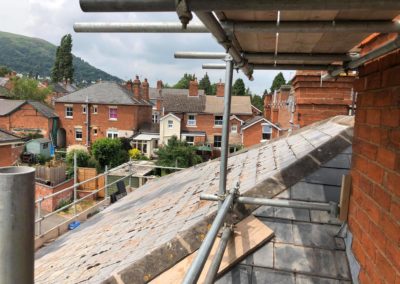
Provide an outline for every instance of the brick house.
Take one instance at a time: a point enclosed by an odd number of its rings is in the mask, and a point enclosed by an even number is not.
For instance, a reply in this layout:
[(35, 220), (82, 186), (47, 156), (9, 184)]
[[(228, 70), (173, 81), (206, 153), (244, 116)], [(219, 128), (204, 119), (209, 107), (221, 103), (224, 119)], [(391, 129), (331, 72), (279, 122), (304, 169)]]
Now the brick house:
[(264, 99), (264, 116), (273, 123), (277, 124), (284, 131), (301, 127), (338, 115), (348, 115), (352, 104), (353, 88), (354, 76), (340, 76), (337, 78), (321, 82), (321, 72), (313, 71), (297, 71), (292, 81), (292, 85), (284, 85), (273, 94), (266, 95)]
[(57, 99), (55, 103), (55, 110), (60, 118), (60, 129), (58, 133), (57, 142), (58, 146), (66, 146), (74, 144), (79, 144), (90, 146), (92, 142), (99, 138), (107, 137), (111, 138), (124, 137), (130, 137), (137, 133), (139, 129), (151, 123), (151, 105), (149, 101), (149, 91), (146, 78), (142, 85), (140, 81), (137, 77), (133, 82), (129, 82), (124, 86), (111, 82), (101, 82), (69, 94)]
[(20, 136), (26, 136), (30, 134), (40, 134), (49, 139), (55, 141), (59, 121), (58, 116), (54, 111), (54, 110), (40, 102), (23, 100), (12, 100), (0, 99), (0, 128), (2, 128)]
[(242, 139), (241, 143), (244, 147), (248, 147), (264, 142), (268, 141), (274, 138), (278, 137), (282, 129), (277, 126), (271, 122), (264, 118), (259, 116), (255, 116), (254, 118), (248, 120), (241, 125), (241, 139)]
[(20, 155), (24, 148), (24, 141), (19, 137), (3, 129), (0, 129), (0, 167), (10, 166), (15, 165), (15, 164), (18, 160)]
[[(198, 81), (191, 81), (188, 89), (162, 89), (162, 83), (158, 83), (157, 89), (150, 91), (150, 97), (154, 104), (153, 117), (155, 113), (164, 117), (169, 114), (173, 114), (175, 118), (167, 119), (160, 123), (160, 144), (167, 142), (169, 136), (163, 137), (163, 133), (169, 133), (170, 121), (176, 123), (176, 119), (179, 118), (179, 128), (174, 127), (174, 132), (180, 139), (185, 140), (190, 144), (197, 145), (208, 144), (216, 148), (220, 148), (222, 139), (223, 110), (224, 100), (224, 83), (218, 83), (216, 96), (206, 96), (203, 90), (198, 90)], [(252, 135), (255, 137), (247, 137), (246, 144), (249, 145), (250, 141), (257, 143), (261, 143), (262, 132), (261, 128), (256, 131), (248, 131), (242, 132), (242, 125), (251, 120), (260, 112), (251, 105), (251, 101), (249, 96), (232, 96), (231, 105), (230, 132), (229, 143), (233, 148), (237, 145), (242, 144), (244, 140), (243, 135)], [(161, 120), (158, 118), (152, 121)]]

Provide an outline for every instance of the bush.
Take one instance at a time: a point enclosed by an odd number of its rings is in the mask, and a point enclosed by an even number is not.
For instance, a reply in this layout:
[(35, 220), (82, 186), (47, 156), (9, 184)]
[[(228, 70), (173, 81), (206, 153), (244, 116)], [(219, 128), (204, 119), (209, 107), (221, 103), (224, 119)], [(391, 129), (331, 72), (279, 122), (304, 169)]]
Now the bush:
[(90, 154), (86, 151), (82, 149), (74, 149), (69, 151), (68, 151), (66, 156), (67, 170), (67, 175), (68, 177), (72, 177), (74, 173), (74, 153), (78, 154), (77, 155), (77, 166), (80, 167), (88, 167), (90, 158), (91, 158)]
[(185, 141), (179, 141), (176, 136), (172, 136), (172, 138), (168, 140), (168, 145), (164, 146), (159, 149), (157, 153), (158, 157), (157, 165), (163, 166), (174, 167), (176, 166), (184, 168), (192, 166), (202, 162), (202, 157), (196, 154), (196, 148), (190, 145)]
[(39, 165), (43, 165), (47, 162), (51, 160), (51, 157), (47, 157), (41, 154), (37, 154), (35, 158), (37, 163), (41, 164)]
[(121, 142), (119, 139), (102, 138), (95, 141), (92, 146), (92, 153), (93, 155), (99, 163), (102, 169), (107, 165), (111, 167), (117, 166), (129, 160), (128, 151), (123, 150)]
[[(68, 199), (61, 199), (58, 203), (55, 209), (56, 210), (57, 210), (63, 207), (72, 203), (72, 198)], [(66, 212), (68, 211), (70, 207), (68, 207), (66, 208), (61, 211)]]

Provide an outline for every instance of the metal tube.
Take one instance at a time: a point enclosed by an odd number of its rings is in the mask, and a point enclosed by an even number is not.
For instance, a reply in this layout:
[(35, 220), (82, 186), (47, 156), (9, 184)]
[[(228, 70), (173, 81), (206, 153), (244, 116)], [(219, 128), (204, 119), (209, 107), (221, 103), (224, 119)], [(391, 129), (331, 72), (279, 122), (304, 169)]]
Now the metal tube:
[(211, 263), (205, 279), (204, 284), (213, 284), (216, 278), (225, 250), (232, 233), (232, 229), (229, 227), (225, 227), (222, 233), (222, 235), (217, 250), (213, 259)]
[(104, 174), (105, 180), (105, 191), (104, 198), (106, 199), (108, 196), (108, 167), (109, 166), (105, 165), (105, 170)]
[[(300, 11), (314, 10), (396, 10), (400, 9), (400, 1), (396, 0), (350, 0), (342, 1), (322, 0), (318, 1), (310, 0), (283, 1), (277, 0), (266, 1), (254, 0), (247, 0), (245, 3), (241, 0), (187, 0), (188, 8), (193, 11), (230, 11), (235, 10), (239, 11), (248, 10), (302, 10)], [(85, 12), (176, 12), (176, 0), (80, 0), (81, 9)]]
[(227, 54), (222, 52), (175, 52), (174, 56), (175, 58), (186, 59), (223, 59), (225, 58)]
[(244, 53), (244, 57), (252, 63), (257, 63), (270, 62), (282, 60), (305, 61), (327, 61), (331, 62), (338, 61), (348, 61), (354, 59), (354, 57), (346, 54), (320, 54), (298, 53), (279, 53), (276, 57), (274, 53)]
[(179, 22), (147, 22), (143, 23), (125, 22), (113, 22), (109, 23), (103, 22), (82, 22), (80, 23), (75, 23), (73, 26), (75, 32), (92, 33), (100, 33), (104, 32), (109, 33), (209, 33), (206, 27), (202, 24), (193, 23), (188, 25), (186, 29), (182, 29), (182, 24)]
[(347, 32), (358, 33), (373, 33), (378, 32), (383, 33), (400, 32), (400, 23), (396, 21), (379, 20), (381, 21), (291, 21), (281, 22), (277, 25), (276, 21), (251, 21), (229, 22), (222, 22), (222, 26), (225, 30), (230, 32), (257, 33), (337, 33)]
[[(233, 62), (231, 56), (227, 56), (225, 60), (226, 60), (226, 64), (224, 94), (224, 108), (223, 117), (221, 149), (220, 167), (219, 184), (219, 188), (218, 192), (219, 196), (224, 196), (226, 192), (227, 167), (229, 151), (229, 127), (230, 121), (231, 99), (231, 93), (233, 73)], [(219, 201), (219, 206), (221, 206), (223, 202)]]
[[(305, 65), (299, 64), (279, 64), (273, 65), (275, 64), (251, 64), (254, 70), (333, 70), (338, 67), (334, 65), (315, 65), (309, 64)], [(203, 70), (204, 69), (214, 69), (219, 70), (224, 69), (226, 68), (225, 64), (211, 63), (207, 63), (202, 65)]]
[(264, 205), (278, 207), (294, 208), (305, 209), (310, 209), (317, 210), (326, 211), (330, 212), (332, 208), (330, 203), (325, 203), (307, 202), (290, 200), (270, 199), (263, 198), (243, 197), (237, 197), (236, 202), (245, 204), (260, 205)]
[(186, 274), (182, 284), (191, 284), (196, 283), (201, 273), (208, 256), (211, 250), (220, 228), (223, 223), (228, 212), (233, 203), (234, 195), (236, 193), (233, 189), (228, 196), (227, 196), (222, 205), (219, 209), (217, 214), (202, 244), (197, 252), (197, 254)]
[[(74, 212), (75, 217), (77, 213), (77, 211), (76, 202), (75, 202), (77, 198), (77, 185), (76, 187), (77, 181), (77, 154), (75, 150), (74, 155), (74, 185), (73, 194)], [(87, 111), (88, 113), (88, 110)]]
[(34, 232), (35, 228), (34, 224), (35, 208), (34, 204), (35, 180), (35, 169), (28, 167), (4, 167), (0, 169), (0, 267), (0, 283), (25, 283), (29, 284), (34, 282)]

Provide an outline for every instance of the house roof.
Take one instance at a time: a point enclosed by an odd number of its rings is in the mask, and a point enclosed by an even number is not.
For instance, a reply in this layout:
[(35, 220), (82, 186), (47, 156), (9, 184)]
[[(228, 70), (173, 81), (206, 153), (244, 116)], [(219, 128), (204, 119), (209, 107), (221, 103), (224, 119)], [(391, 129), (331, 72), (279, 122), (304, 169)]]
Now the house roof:
[(7, 144), (20, 143), (24, 141), (19, 137), (3, 129), (0, 129), (0, 144)]
[(144, 100), (139, 100), (133, 97), (133, 93), (129, 91), (124, 87), (114, 82), (99, 82), (101, 83), (94, 84), (86, 88), (81, 89), (56, 99), (56, 103), (86, 103), (87, 99), (89, 103), (102, 104), (125, 105), (151, 105), (148, 101)]
[[(252, 115), (252, 109), (251, 100), (250, 96), (232, 96), (231, 101), (231, 114)], [(211, 96), (207, 96), (206, 102), (206, 106), (204, 111), (205, 113), (218, 114), (223, 114), (224, 102), (224, 97)]]
[[(215, 283), (219, 284), (232, 283), (232, 279), (250, 279), (249, 283), (351, 283), (351, 276), (346, 257), (345, 242), (342, 236), (338, 234), (342, 223), (337, 219), (330, 216), (327, 212), (305, 209), (282, 208), (267, 206), (261, 206), (252, 214), (275, 232), (275, 238), (246, 257), (241, 263), (234, 266)], [(342, 175), (348, 174), (351, 161), (351, 146), (329, 161), (321, 165), (317, 170), (283, 192), (276, 197), (280, 199), (313, 202), (339, 202), (340, 195)]]
[[(35, 283), (70, 283), (85, 282), (98, 283), (102, 281), (132, 283), (148, 281), (191, 253), (199, 247), (216, 213), (218, 204), (214, 202), (198, 200), (200, 193), (214, 193), (218, 191), (219, 177), (219, 160), (214, 160), (163, 177), (146, 184), (91, 218), (76, 229), (62, 236), (36, 253), (35, 268)], [(228, 166), (227, 187), (231, 188), (240, 180), (240, 192), (250, 196), (259, 196), (272, 197), (298, 182), (304, 177), (315, 171), (321, 163), (325, 163), (350, 145), (352, 136), (353, 117), (340, 116), (296, 130), (290, 136), (275, 140), (268, 144), (256, 146), (229, 157)], [(51, 267), (57, 267), (56, 274)]]
[[(188, 94), (182, 93), (173, 93), (168, 92), (163, 94), (163, 106), (166, 112), (173, 112), (182, 113), (180, 112), (189, 113), (200, 113), (204, 112), (206, 99), (207, 95), (192, 96), (188, 96)], [(163, 91), (164, 92), (164, 88)]]
[(27, 142), (27, 143), (31, 143), (31, 142), (35, 143), (39, 143), (42, 144), (51, 142), (52, 141), (46, 138), (36, 138), (38, 139), (33, 139)]
[(181, 119), (172, 113), (168, 113), (168, 114), (163, 116), (163, 117), (160, 118), (160, 121), (165, 119), (169, 117), (172, 117), (179, 121), (181, 121)]
[[(150, 99), (161, 99), (166, 95), (184, 95), (188, 96), (189, 95), (189, 91), (188, 89), (184, 89), (166, 88), (159, 89), (155, 88), (149, 88), (149, 95)], [(201, 95), (205, 95), (204, 90), (200, 89), (198, 91), (198, 95), (201, 96)]]
[(250, 119), (245, 121), (241, 129), (243, 130), (261, 121), (263, 121), (269, 124), (275, 128), (279, 130), (283, 130), (268, 120), (260, 116), (256, 116)]
[(58, 93), (62, 93), (65, 94), (74, 92), (78, 90), (78, 88), (76, 85), (72, 84), (64, 84), (60, 82), (56, 83), (53, 83), (50, 85), (53, 91)]
[(57, 118), (58, 116), (53, 109), (40, 102), (35, 101), (17, 100), (0, 99), (0, 116), (4, 116), (9, 114), (15, 111), (23, 105), (25, 104), (29, 104), (33, 107), (44, 116), (48, 118)]
[(0, 77), (0, 85), (1, 87), (5, 87), (5, 86), (9, 80), (9, 78), (4, 77)]

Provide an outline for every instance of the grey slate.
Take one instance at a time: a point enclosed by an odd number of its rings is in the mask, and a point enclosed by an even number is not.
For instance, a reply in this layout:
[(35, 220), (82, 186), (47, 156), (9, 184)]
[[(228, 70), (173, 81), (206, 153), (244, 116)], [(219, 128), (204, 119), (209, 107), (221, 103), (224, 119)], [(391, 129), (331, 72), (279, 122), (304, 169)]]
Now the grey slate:
[(295, 284), (295, 277), (293, 273), (262, 268), (258, 267), (254, 267), (252, 273), (252, 283), (257, 284), (265, 283), (266, 284)]
[(27, 103), (31, 105), (39, 112), (43, 115), (48, 118), (58, 118), (58, 116), (54, 110), (46, 105), (40, 102), (34, 101), (28, 101)]
[(19, 137), (3, 129), (0, 129), (0, 143), (21, 142), (23, 142), (23, 140)]
[(248, 284), (252, 283), (252, 266), (238, 265), (231, 270), (227, 273), (225, 274), (219, 279), (214, 283), (218, 284)]
[(349, 170), (345, 169), (325, 168), (321, 168), (315, 172), (304, 179), (306, 182), (337, 186), (341, 186), (342, 175), (347, 174)]

